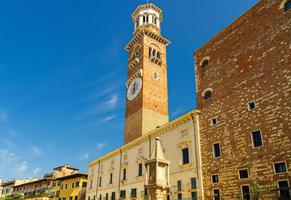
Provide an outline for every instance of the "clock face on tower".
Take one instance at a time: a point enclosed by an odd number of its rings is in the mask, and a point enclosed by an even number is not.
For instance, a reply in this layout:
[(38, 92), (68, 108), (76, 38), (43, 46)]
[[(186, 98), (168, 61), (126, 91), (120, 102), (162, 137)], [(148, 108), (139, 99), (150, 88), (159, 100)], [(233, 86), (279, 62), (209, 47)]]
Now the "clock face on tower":
[(129, 86), (127, 92), (127, 99), (130, 101), (136, 98), (140, 91), (142, 86), (142, 80), (139, 78), (137, 78), (133, 80)]

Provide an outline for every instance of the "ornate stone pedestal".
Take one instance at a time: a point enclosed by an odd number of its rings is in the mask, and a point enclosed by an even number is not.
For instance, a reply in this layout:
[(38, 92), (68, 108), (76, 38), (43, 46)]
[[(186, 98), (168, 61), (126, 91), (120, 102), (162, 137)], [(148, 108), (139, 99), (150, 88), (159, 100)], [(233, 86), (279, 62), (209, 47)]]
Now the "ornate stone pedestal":
[(169, 187), (169, 167), (170, 161), (166, 160), (164, 155), (162, 145), (161, 147), (160, 139), (156, 138), (155, 146), (151, 155), (150, 159), (145, 161), (146, 171), (146, 179), (145, 188), (148, 192), (149, 199), (154, 200), (165, 200), (166, 198), (167, 190)]

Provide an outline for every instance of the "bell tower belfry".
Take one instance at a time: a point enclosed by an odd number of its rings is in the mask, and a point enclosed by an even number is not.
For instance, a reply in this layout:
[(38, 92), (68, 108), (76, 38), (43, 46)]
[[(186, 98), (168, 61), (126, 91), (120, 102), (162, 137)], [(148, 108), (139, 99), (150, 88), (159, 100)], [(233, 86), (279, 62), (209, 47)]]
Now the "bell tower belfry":
[(167, 69), (166, 48), (170, 42), (161, 35), (161, 23), (163, 19), (162, 10), (153, 4), (145, 4), (137, 7), (132, 15), (134, 26), (134, 30), (133, 37), (125, 49), (129, 52), (128, 65), (128, 76), (126, 84), (127, 88), (126, 110), (125, 136), (124, 141), (127, 143), (160, 126), (168, 122), (168, 98), (167, 75)]

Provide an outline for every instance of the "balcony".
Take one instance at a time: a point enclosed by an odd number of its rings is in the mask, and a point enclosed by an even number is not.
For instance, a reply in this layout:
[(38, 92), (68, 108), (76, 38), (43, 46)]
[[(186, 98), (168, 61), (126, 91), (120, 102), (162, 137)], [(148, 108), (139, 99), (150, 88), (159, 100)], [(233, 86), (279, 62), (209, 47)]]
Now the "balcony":
[(158, 65), (161, 65), (162, 63), (161, 59), (157, 57), (152, 56), (151, 58), (150, 56), (150, 61)]

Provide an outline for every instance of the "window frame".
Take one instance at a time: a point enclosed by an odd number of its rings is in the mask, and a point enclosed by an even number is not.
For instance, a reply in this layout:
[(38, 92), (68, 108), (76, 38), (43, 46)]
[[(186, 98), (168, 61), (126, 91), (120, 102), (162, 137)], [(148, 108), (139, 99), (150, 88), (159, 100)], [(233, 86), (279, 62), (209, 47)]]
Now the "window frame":
[[(257, 108), (256, 103), (254, 100), (247, 103), (247, 105), (248, 111), (252, 111), (256, 109)], [(250, 105), (252, 102), (254, 104), (254, 108), (252, 108), (251, 110)]]
[[(210, 57), (208, 56), (205, 57), (201, 59), (199, 64), (199, 68), (203, 69), (207, 69), (209, 66)], [(205, 65), (203, 65), (206, 60), (208, 63), (208, 64), (204, 66)]]
[(213, 188), (212, 190), (213, 200), (215, 200), (215, 196), (213, 195), (215, 195), (214, 191), (217, 190), (219, 191), (219, 200), (221, 200), (221, 189), (219, 188)]
[[(215, 126), (218, 125), (219, 121), (218, 121), (217, 117), (214, 117), (210, 119), (210, 124), (211, 126)], [(216, 122), (214, 125), (213, 120), (217, 121)]]
[[(222, 151), (221, 150), (221, 146), (220, 142), (215, 142), (217, 143), (213, 143), (212, 146), (212, 150), (213, 158), (217, 159), (221, 158)], [(215, 147), (214, 146), (215, 144), (219, 144), (219, 156), (215, 156)]]
[[(240, 168), (242, 169), (238, 169), (238, 176), (239, 180), (244, 180), (249, 179), (249, 172), (248, 168)], [(240, 174), (240, 170), (241, 172), (242, 170), (246, 170), (248, 175), (248, 177), (246, 178), (241, 178)]]
[[(220, 183), (220, 181), (219, 174), (211, 174), (211, 182), (212, 184), (216, 184)], [(214, 182), (213, 179), (214, 176), (217, 176), (218, 180), (217, 178), (218, 182)]]
[[(250, 136), (251, 136), (251, 140), (253, 149), (257, 149), (262, 148), (264, 144), (263, 139), (262, 131), (259, 129), (251, 131)], [(255, 146), (254, 142), (253, 133), (256, 132), (259, 131), (260, 132), (261, 146)]]
[(138, 163), (138, 177), (142, 177), (143, 175), (143, 164), (142, 163)]
[[(184, 146), (186, 147), (182, 147), (181, 150), (182, 156), (181, 163), (182, 165), (186, 165), (190, 163), (190, 155), (189, 146)], [(187, 153), (188, 157), (186, 160), (184, 158), (184, 150), (187, 149)], [(188, 160), (188, 162), (184, 162), (184, 161)]]
[[(290, 193), (291, 188), (290, 190), (290, 184), (288, 179), (280, 179), (276, 181), (277, 189), (279, 189), (279, 182), (284, 181), (286, 181), (288, 185), (289, 190), (289, 194), (291, 198), (291, 191)], [(278, 190), (278, 196), (281, 197), (280, 190)]]
[(243, 191), (243, 187), (248, 186), (249, 190), (249, 192), (250, 200), (251, 200), (251, 188), (249, 184), (244, 184), (240, 186), (241, 192), (242, 197), (241, 195), (242, 198), (240, 199), (244, 200)]
[[(277, 175), (284, 174), (288, 173), (288, 166), (286, 161), (279, 161), (277, 162), (273, 162), (273, 166), (274, 174)], [(285, 170), (285, 172), (281, 172), (277, 173), (276, 171), (275, 164), (279, 164), (280, 163), (284, 163), (285, 165), (286, 172)]]

